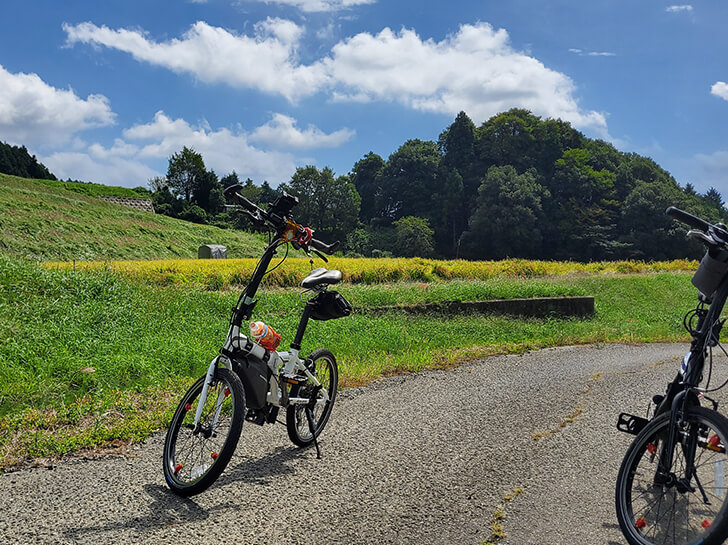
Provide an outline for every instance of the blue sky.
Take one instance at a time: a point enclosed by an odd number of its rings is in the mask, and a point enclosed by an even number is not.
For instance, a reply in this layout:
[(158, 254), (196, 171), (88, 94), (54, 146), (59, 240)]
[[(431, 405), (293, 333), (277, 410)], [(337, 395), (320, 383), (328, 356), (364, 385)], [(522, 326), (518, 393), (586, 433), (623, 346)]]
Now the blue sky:
[(651, 0), (386, 1), (382, 0), (106, 0), (102, 1), (4, 0), (0, 24), (0, 140), (25, 146), (60, 177), (135, 187), (166, 171), (168, 157), (186, 145), (202, 153), (207, 166), (223, 176), (233, 170), (257, 183), (287, 181), (298, 165), (330, 166), (338, 174), (346, 174), (370, 150), (386, 158), (409, 138), (436, 139), (462, 109), (479, 125), (494, 113), (521, 106), (540, 116), (564, 118), (588, 136), (607, 139), (619, 149), (650, 156), (684, 184), (690, 182), (702, 193), (712, 186), (728, 197), (728, 73), (728, 3), (711, 1), (680, 4)]

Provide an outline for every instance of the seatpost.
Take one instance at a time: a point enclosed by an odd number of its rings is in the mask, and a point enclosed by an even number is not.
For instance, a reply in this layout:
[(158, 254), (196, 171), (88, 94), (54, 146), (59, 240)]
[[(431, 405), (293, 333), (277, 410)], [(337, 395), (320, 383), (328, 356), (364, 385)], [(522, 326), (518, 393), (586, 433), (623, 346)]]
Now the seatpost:
[(300, 351), (301, 345), (310, 316), (312, 307), (311, 303), (307, 302), (304, 308), (297, 330), (295, 337), (291, 345), (291, 349), (296, 351)]

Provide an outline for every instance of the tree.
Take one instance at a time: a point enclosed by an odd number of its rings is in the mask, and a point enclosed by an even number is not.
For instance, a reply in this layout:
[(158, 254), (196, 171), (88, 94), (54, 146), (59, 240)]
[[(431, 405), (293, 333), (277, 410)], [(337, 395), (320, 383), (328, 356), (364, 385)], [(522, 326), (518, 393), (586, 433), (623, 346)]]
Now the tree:
[(470, 220), (468, 231), (464, 232), (462, 242), (464, 254), (479, 259), (499, 259), (509, 257), (521, 257), (528, 258), (541, 257), (541, 250), (543, 241), (544, 203), (550, 196), (549, 192), (537, 182), (537, 173), (535, 169), (531, 169), (519, 175), (513, 166), (508, 165), (501, 167), (491, 167), (479, 189), (477, 207)]
[(350, 178), (361, 198), (360, 215), (360, 219), (364, 224), (368, 224), (373, 218), (379, 215), (383, 191), (382, 184), (382, 172), (385, 166), (385, 161), (378, 155), (370, 151), (364, 158), (357, 162), (354, 166), (350, 175)]
[(462, 110), (457, 116), (454, 122), (440, 135), (438, 143), (442, 154), (442, 165), (449, 176), (453, 176), (453, 172), (457, 172), (461, 179), (465, 201), (469, 205), (458, 212), (470, 215), (472, 210), (470, 205), (474, 203), (481, 177), (475, 155), (476, 128), (473, 122)]
[[(226, 188), (236, 184), (240, 183), (237, 173), (234, 170), (229, 174), (220, 179), (220, 183), (223, 188)], [(252, 179), (251, 182), (252, 184)]]
[(346, 248), (347, 254), (354, 254), (367, 257), (370, 256), (373, 249), (372, 242), (372, 236), (369, 230), (361, 226), (347, 234), (346, 239)]
[(723, 208), (724, 202), (722, 196), (718, 190), (714, 187), (710, 187), (710, 189), (705, 193), (704, 200), (708, 206), (719, 210)]
[(318, 232), (317, 238), (321, 238), (327, 242), (338, 240), (345, 240), (346, 236), (356, 227), (361, 199), (354, 186), (348, 176), (341, 176), (335, 179), (333, 171), (329, 167), (319, 170), (314, 166), (298, 167), (290, 182), (280, 187), (285, 191), (295, 195), (299, 198), (299, 205), (293, 210), (296, 220)]
[(150, 189), (155, 193), (163, 191), (166, 188), (168, 188), (168, 182), (166, 178), (162, 176), (156, 176), (149, 179), (147, 184)]
[(186, 206), (178, 213), (178, 217), (183, 220), (195, 223), (199, 223), (204, 224), (207, 220), (207, 215), (205, 211), (199, 206), (195, 204), (190, 205)]
[(193, 201), (201, 207), (208, 214), (213, 215), (224, 210), (225, 199), (223, 190), (214, 171), (204, 171), (197, 181), (192, 193)]
[(673, 185), (664, 180), (648, 182), (639, 179), (623, 203), (619, 228), (621, 241), (628, 245), (628, 252), (626, 256), (635, 259), (656, 259), (660, 260), (689, 257), (698, 258), (703, 251), (699, 244), (688, 241), (685, 236), (686, 228), (666, 215), (665, 211), (668, 206), (675, 205), (681, 208), (687, 208), (677, 184)]
[(8, 174), (26, 178), (56, 180), (56, 178), (43, 164), (39, 163), (34, 155), (30, 155), (25, 146), (12, 146), (0, 141), (0, 173)]
[(457, 255), (457, 246), (459, 238), (467, 226), (467, 221), (470, 216), (470, 209), (475, 207), (471, 199), (466, 199), (463, 180), (458, 170), (454, 168), (441, 176), (443, 181), (439, 191), (435, 196), (433, 214), (435, 225), (435, 236), (441, 253), (452, 257)]
[(476, 151), (482, 168), (486, 169), (493, 165), (497, 166), (512, 165), (519, 173), (534, 165), (535, 139), (532, 133), (534, 127), (539, 123), (539, 119), (526, 110), (520, 109), (512, 109), (490, 119), (478, 129)]
[(589, 164), (593, 156), (585, 149), (577, 148), (565, 151), (561, 159), (556, 161), (554, 173), (550, 187), (554, 208), (548, 211), (551, 218), (558, 219), (552, 223), (554, 229), (553, 235), (548, 239), (557, 244), (549, 246), (550, 251), (559, 258), (603, 259), (613, 257), (619, 246), (615, 246), (617, 237), (616, 224), (619, 203), (616, 199), (614, 172), (604, 169), (597, 171)]
[(168, 167), (167, 178), (171, 191), (178, 196), (184, 196), (185, 201), (190, 202), (192, 193), (200, 182), (205, 173), (205, 166), (201, 155), (193, 150), (185, 146), (182, 151), (174, 154), (170, 157)]
[(434, 247), (433, 238), (434, 232), (430, 227), (428, 219), (412, 216), (406, 216), (392, 223), (396, 234), (395, 251), (397, 255), (405, 257), (432, 257), (434, 254)]
[(433, 195), (438, 192), (440, 180), (440, 161), (441, 157), (437, 146), (434, 142), (415, 139), (407, 141), (395, 152), (390, 156), (382, 173), (382, 198), (380, 208), (380, 215), (394, 220), (407, 216), (415, 216), (429, 219), (433, 217)]
[(247, 178), (238, 191), (238, 193), (252, 202), (257, 204), (261, 202), (260, 196), (264, 192), (262, 188), (255, 185), (251, 178)]
[(259, 200), (258, 202), (262, 205), (274, 202), (280, 195), (280, 191), (276, 189), (273, 189), (267, 181), (264, 181), (260, 189)]

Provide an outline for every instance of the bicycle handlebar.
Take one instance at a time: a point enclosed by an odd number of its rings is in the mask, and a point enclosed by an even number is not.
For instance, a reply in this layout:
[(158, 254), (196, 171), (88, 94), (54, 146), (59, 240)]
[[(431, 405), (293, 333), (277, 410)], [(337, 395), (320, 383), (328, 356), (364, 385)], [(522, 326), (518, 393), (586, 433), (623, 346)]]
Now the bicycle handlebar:
[(243, 196), (236, 192), (243, 187), (241, 184), (236, 184), (226, 188), (224, 191), (224, 195), (226, 199), (232, 201), (246, 209), (248, 211), (254, 214), (262, 214), (263, 210)]
[[(225, 197), (230, 200), (243, 207), (245, 212), (255, 221), (261, 223), (268, 222), (280, 232), (289, 225), (286, 216), (287, 212), (298, 202), (295, 198), (284, 194), (284, 197), (288, 199), (288, 202), (284, 203), (280, 211), (274, 206), (270, 206), (267, 212), (237, 192), (243, 187), (240, 183), (228, 187), (224, 191)], [(307, 246), (331, 256), (338, 248), (341, 242), (337, 241), (331, 244), (327, 244), (321, 241), (311, 237), (311, 232), (308, 228), (309, 235), (307, 241), (297, 241), (304, 250)], [(308, 229), (296, 224), (293, 225), (298, 229), (297, 235), (302, 234)]]
[(712, 245), (721, 245), (725, 246), (728, 242), (728, 231), (723, 224), (714, 225), (689, 213), (672, 206), (666, 208), (666, 214), (677, 220), (686, 224), (707, 234), (709, 239), (701, 238), (705, 241)]
[(671, 206), (666, 209), (666, 214), (679, 221), (697, 229), (704, 231), (708, 231), (712, 225), (709, 223), (689, 213), (672, 206)]

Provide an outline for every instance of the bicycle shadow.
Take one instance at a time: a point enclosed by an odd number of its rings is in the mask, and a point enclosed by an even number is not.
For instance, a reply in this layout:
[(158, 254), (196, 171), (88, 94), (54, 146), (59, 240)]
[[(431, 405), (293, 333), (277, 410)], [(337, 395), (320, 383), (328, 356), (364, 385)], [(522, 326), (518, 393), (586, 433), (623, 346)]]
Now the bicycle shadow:
[(295, 474), (295, 468), (288, 464), (293, 462), (310, 451), (310, 449), (303, 449), (296, 447), (281, 447), (276, 448), (273, 452), (261, 458), (252, 458), (244, 461), (234, 466), (229, 466), (216, 484), (224, 486), (237, 482), (258, 485), (265, 485), (269, 484), (282, 476)]
[(88, 538), (89, 534), (94, 533), (99, 534), (129, 530), (142, 534), (148, 531), (176, 524), (201, 521), (210, 517), (213, 513), (226, 510), (237, 510), (240, 506), (230, 502), (207, 509), (200, 507), (194, 500), (177, 496), (164, 486), (156, 484), (148, 484), (143, 486), (143, 490), (153, 500), (148, 505), (148, 514), (143, 516), (137, 516), (125, 522), (121, 521), (111, 521), (105, 524), (77, 527), (64, 530), (66, 537), (75, 542), (82, 537)]
[[(605, 529), (616, 530), (621, 531), (619, 525), (614, 523), (603, 523), (601, 527)], [(612, 540), (611, 540), (605, 543), (605, 545), (623, 545), (623, 542), (616, 541)]]

